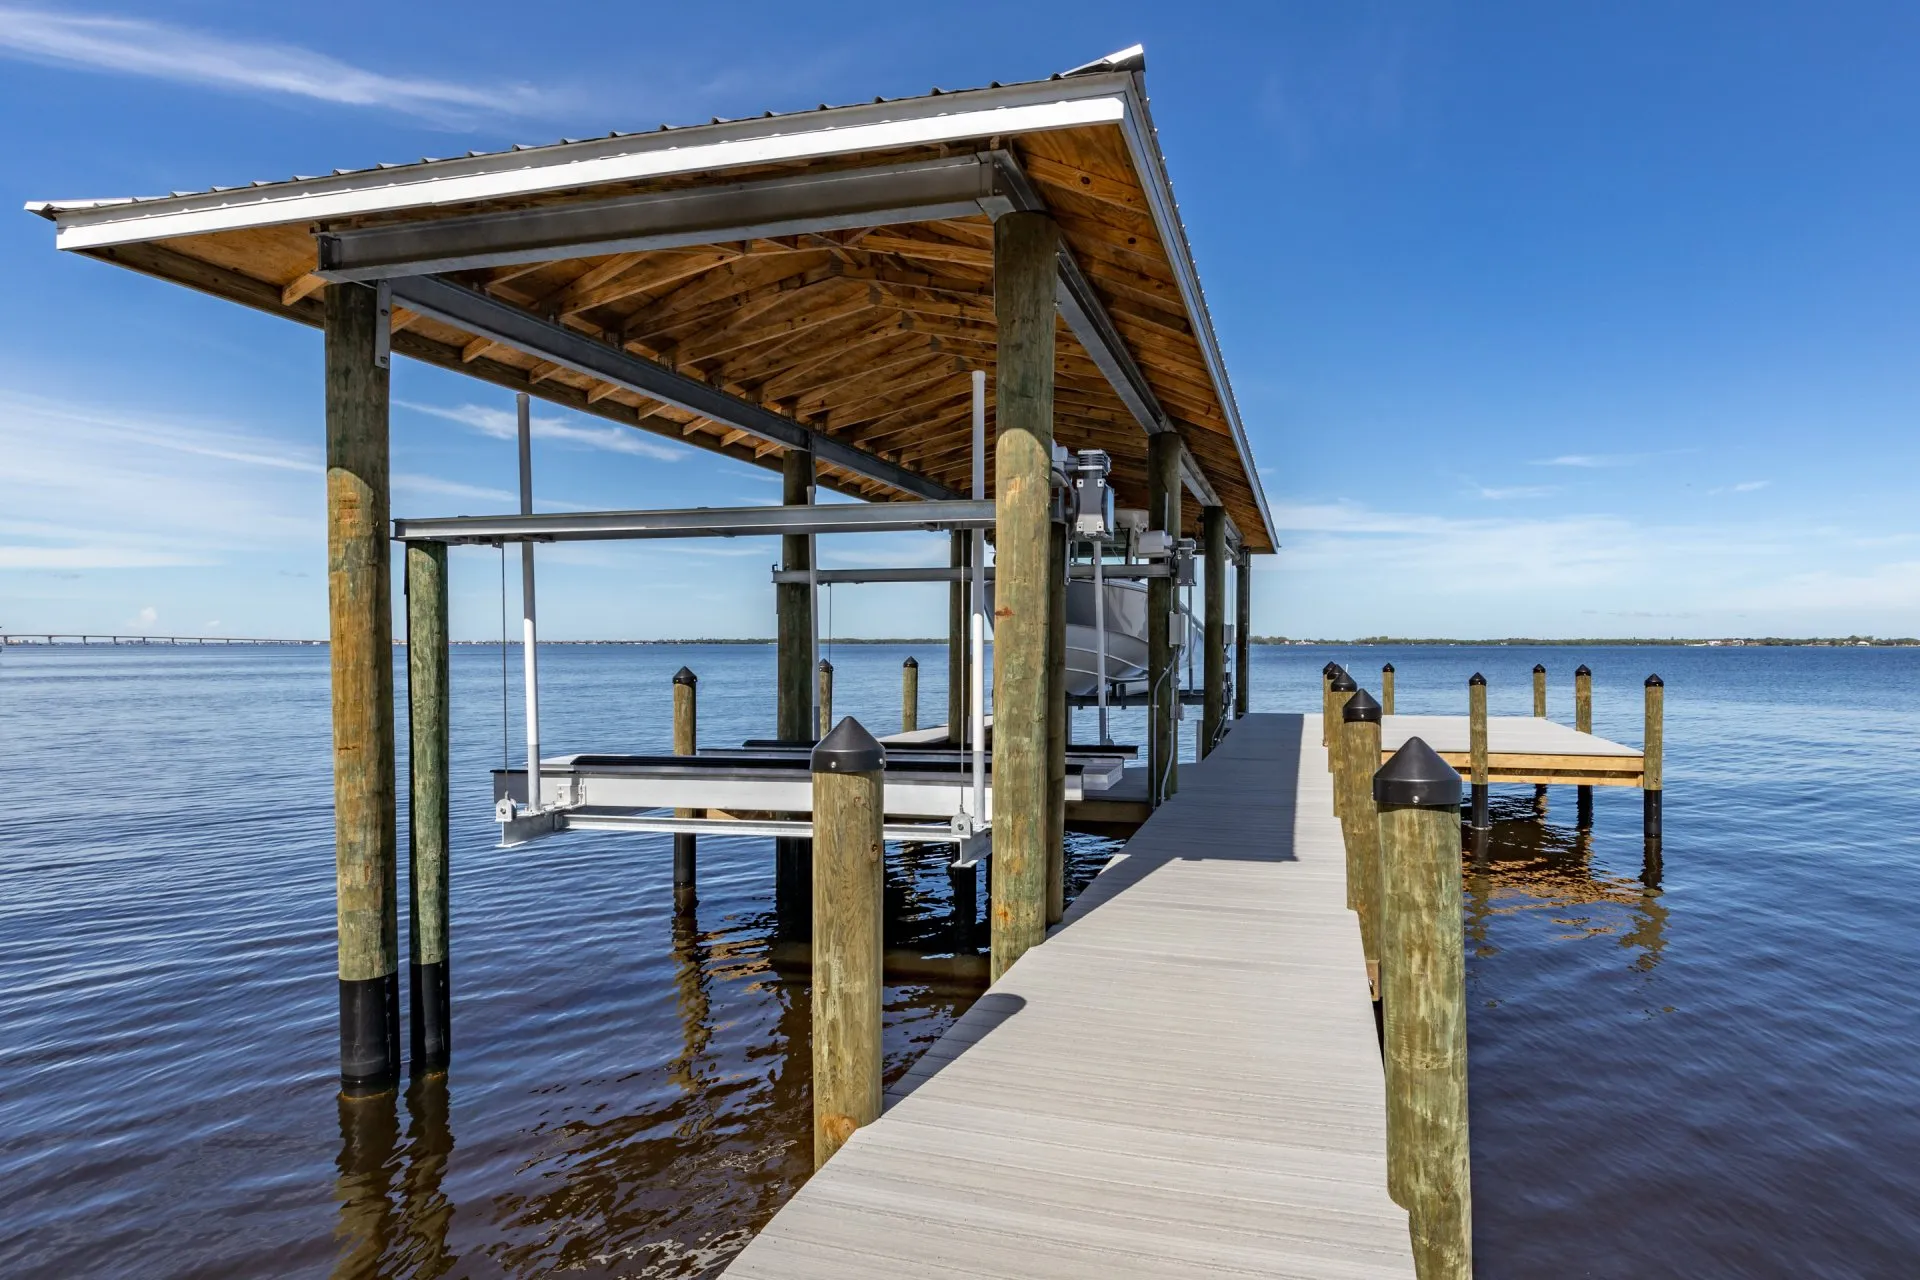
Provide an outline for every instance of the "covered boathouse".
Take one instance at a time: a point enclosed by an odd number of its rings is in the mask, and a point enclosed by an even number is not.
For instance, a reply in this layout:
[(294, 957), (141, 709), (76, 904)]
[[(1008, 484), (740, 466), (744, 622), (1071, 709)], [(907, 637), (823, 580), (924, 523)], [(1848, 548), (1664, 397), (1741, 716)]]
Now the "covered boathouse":
[[(799, 793), (759, 825), (779, 839), (777, 898), (839, 909), (847, 830), (825, 828), (824, 768), (842, 797), (872, 777), (871, 841), (894, 837), (897, 803), (941, 771), (919, 755), (980, 749), (984, 532), (994, 545), (990, 804), (952, 788), (958, 862), (990, 849), (990, 992), (927, 1056), (879, 1116), (878, 953), (864, 977), (841, 972), (858, 949), (843, 921), (813, 929), (816, 1177), (735, 1266), (740, 1275), (1412, 1274), (1405, 1215), (1386, 1197), (1379, 1052), (1311, 716), (1246, 717), (1250, 560), (1277, 542), (1149, 114), (1138, 47), (1045, 80), (150, 197), (33, 203), (64, 249), (209, 293), (324, 331), (342, 1086), (353, 1096), (448, 1064), (446, 545), (485, 542), (531, 546), (568, 538), (782, 534), (775, 736), (756, 759), (775, 774), (812, 748), (811, 844)], [(388, 368), (395, 353), (784, 474), (783, 507), (541, 516), (523, 509), (494, 516), (394, 520), (388, 490)], [(874, 527), (951, 531), (948, 730), (881, 753), (851, 721), (827, 734), (815, 685), (812, 537)], [(1063, 918), (1060, 871), (1069, 753), (1063, 634), (1068, 582), (1090, 567), (1147, 581), (1148, 806), (1167, 803), (1040, 953), (1014, 968)], [(391, 547), (404, 547), (411, 749), (410, 1064), (401, 1047)], [(529, 769), (498, 811), (509, 839), (582, 821), (580, 761), (541, 758), (529, 643)], [(1202, 565), (1200, 764), (1178, 784), (1181, 542), (1186, 566)], [(605, 816), (612, 829), (697, 830), (699, 821), (626, 814)], [(687, 790), (648, 793), (647, 813), (720, 807)], [(1056, 1087), (1088, 1044), (1104, 1054), (1098, 1081)], [(1120, 562), (1113, 506), (1145, 513)], [(867, 1098), (821, 1118), (828, 1078)], [(816, 485), (868, 503), (814, 507)]]

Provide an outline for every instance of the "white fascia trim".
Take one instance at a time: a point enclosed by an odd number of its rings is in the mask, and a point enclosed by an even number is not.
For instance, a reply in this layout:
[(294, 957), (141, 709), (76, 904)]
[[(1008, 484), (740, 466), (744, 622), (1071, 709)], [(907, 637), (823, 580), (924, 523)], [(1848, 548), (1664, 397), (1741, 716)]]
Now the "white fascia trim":
[(1135, 74), (1128, 74), (1124, 95), (1128, 109), (1121, 125), (1153, 217), (1174, 270), (1177, 285), (1196, 326), (1197, 337), (1225, 413), (1269, 541), (1278, 545), (1274, 522), (1251, 453), (1206, 303), (1200, 288), (1196, 268), (1172, 194), (1171, 184), (1146, 106), (1144, 87)]
[(58, 249), (76, 250), (278, 224), (301, 223), (578, 188), (639, 179), (970, 139), (1121, 122), (1127, 114), (1125, 74), (1052, 81), (631, 136), (169, 199), (135, 202), (33, 202), (27, 209), (56, 219)]

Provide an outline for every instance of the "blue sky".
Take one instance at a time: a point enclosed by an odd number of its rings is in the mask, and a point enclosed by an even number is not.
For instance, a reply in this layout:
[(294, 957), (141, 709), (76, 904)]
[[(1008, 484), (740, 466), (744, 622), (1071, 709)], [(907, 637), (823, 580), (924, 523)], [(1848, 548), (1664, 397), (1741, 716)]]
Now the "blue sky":
[[(1920, 634), (1920, 443), (1920, 93), (1920, 10), (1907, 5), (1607, 4), (974, 5), (966, 9), (848, 6), (331, 5), (323, 23), (297, 7), (218, 3), (21, 8), (0, 1), (0, 112), (9, 160), (0, 176), (0, 247), (9, 304), (0, 310), (0, 627), (313, 636), (325, 630), (320, 342), (313, 332), (53, 250), (50, 225), (17, 210), (25, 199), (153, 193), (623, 129), (1044, 76), (1138, 41), (1148, 48), (1148, 89), (1213, 313), (1286, 547), (1255, 574), (1256, 630), (1311, 635)], [(769, 544), (564, 547), (543, 553), (542, 624), (556, 638), (770, 634)], [(514, 486), (509, 396), (402, 360), (393, 376), (396, 513), (505, 510)], [(778, 495), (771, 475), (551, 408), (537, 408), (536, 491), (545, 509), (760, 502)], [(833, 622), (840, 634), (936, 634), (945, 616), (935, 589), (842, 590)], [(497, 634), (500, 599), (494, 552), (457, 558), (455, 633)], [(828, 563), (943, 561), (938, 542), (833, 547)]]

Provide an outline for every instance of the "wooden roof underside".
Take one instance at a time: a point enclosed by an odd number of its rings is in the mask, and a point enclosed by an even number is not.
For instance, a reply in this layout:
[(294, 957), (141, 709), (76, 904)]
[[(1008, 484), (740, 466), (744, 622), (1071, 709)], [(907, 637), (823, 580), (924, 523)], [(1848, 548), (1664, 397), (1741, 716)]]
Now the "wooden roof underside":
[[(995, 340), (991, 223), (983, 216), (479, 269), (451, 276), (491, 296), (695, 377), (961, 492), (968, 488), (971, 460), (969, 371), (988, 370), (990, 448)], [(1110, 125), (978, 140), (1013, 152), (1041, 197), (1131, 355), (1252, 552), (1273, 550), (1256, 492), (1122, 135)], [(438, 320), (395, 308), (393, 350), (581, 411), (753, 463), (776, 466), (783, 446), (501, 345)], [(315, 325), (323, 312), (313, 224), (253, 227), (87, 251), (110, 260)], [(1055, 436), (1068, 449), (1101, 448), (1111, 454), (1117, 502), (1145, 507), (1147, 436), (1064, 321), (1056, 322)], [(692, 186), (708, 174), (417, 211), (331, 225), (331, 230)], [(725, 181), (967, 153), (975, 147), (946, 144), (812, 162), (729, 169)], [(881, 502), (906, 496), (887, 484), (822, 464), (821, 484)], [(1189, 497), (1183, 506), (1185, 532), (1198, 537), (1200, 505)]]

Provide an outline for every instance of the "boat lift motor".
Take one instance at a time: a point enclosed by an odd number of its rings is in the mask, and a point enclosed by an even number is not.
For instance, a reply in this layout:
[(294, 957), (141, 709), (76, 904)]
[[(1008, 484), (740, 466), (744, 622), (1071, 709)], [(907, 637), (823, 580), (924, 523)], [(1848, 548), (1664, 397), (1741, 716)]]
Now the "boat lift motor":
[(1074, 538), (1103, 543), (1110, 541), (1115, 530), (1114, 494), (1108, 480), (1111, 470), (1111, 458), (1105, 451), (1096, 449), (1079, 450), (1070, 469), (1071, 520)]

